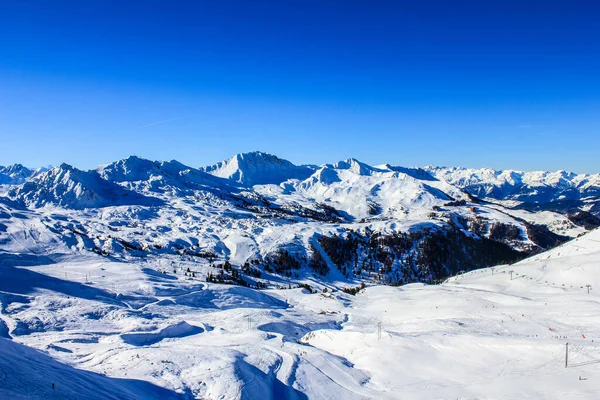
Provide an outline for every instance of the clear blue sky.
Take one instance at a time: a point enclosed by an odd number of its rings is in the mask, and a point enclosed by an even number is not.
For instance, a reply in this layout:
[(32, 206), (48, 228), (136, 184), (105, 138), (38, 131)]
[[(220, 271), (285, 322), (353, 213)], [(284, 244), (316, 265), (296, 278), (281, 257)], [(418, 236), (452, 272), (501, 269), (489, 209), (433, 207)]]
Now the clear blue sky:
[(564, 169), (580, 172), (600, 172), (600, 2), (596, 0), (358, 1), (299, 0), (273, 1), (72, 1), (2, 0), (0, 7), (0, 165), (21, 162), (31, 167), (64, 162), (86, 169), (133, 154), (152, 159), (176, 159), (194, 166), (206, 165), (240, 152), (259, 150), (270, 152), (297, 163), (323, 163), (351, 157), (373, 164), (385, 162), (404, 166), (428, 164), (521, 169)]

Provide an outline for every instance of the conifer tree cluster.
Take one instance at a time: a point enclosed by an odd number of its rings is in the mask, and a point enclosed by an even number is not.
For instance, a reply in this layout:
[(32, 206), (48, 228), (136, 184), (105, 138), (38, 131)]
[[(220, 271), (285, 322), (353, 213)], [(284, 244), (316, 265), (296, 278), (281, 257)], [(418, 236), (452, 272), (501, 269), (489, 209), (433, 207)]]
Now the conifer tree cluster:
[[(528, 255), (512, 249), (507, 244), (485, 238), (472, 238), (451, 224), (444, 227), (429, 228), (407, 233), (397, 233), (385, 235), (367, 230), (363, 232), (350, 231), (341, 235), (323, 236), (318, 239), (320, 245), (330, 259), (345, 276), (370, 280), (389, 285), (400, 285), (414, 282), (437, 283), (462, 270), (468, 270), (517, 261)], [(318, 266), (324, 262), (319, 254), (311, 259), (311, 268), (319, 270)], [(318, 254), (313, 248), (313, 254)]]

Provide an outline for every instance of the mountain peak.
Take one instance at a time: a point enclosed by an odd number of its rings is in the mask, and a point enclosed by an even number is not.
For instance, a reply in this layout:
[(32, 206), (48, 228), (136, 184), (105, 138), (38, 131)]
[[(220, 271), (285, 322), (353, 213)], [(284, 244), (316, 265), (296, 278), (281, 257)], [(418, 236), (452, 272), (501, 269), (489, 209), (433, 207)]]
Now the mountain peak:
[(409, 167), (393, 166), (389, 164), (383, 164), (382, 168), (386, 170), (402, 173), (407, 175), (413, 178), (426, 181), (433, 181), (438, 180), (425, 168), (413, 167)]
[(0, 184), (20, 184), (24, 182), (34, 174), (34, 171), (30, 169), (25, 167), (21, 164), (16, 164), (5, 166), (0, 166)]
[(115, 183), (103, 179), (97, 171), (83, 171), (63, 162), (58, 166), (35, 176), (30, 180), (19, 186), (13, 187), (8, 193), (12, 199), (20, 201), (29, 206), (40, 207), (50, 204), (75, 209), (93, 208), (117, 205), (157, 205), (162, 203), (159, 199), (147, 197), (124, 188)]
[(259, 150), (256, 151), (252, 151), (243, 153), (239, 153), (234, 156), (236, 158), (242, 159), (247, 158), (245, 159), (252, 158), (261, 158), (274, 160), (278, 160), (286, 162), (290, 162), (282, 159), (273, 154), (267, 152), (257, 151)]
[(312, 174), (315, 168), (308, 166), (298, 166), (285, 159), (282, 159), (272, 154), (259, 151), (238, 154), (226, 160), (213, 165), (202, 168), (202, 170), (213, 175), (235, 181), (250, 186), (261, 184), (279, 184), (289, 179), (305, 179)]
[(344, 170), (348, 170), (358, 175), (370, 175), (374, 172), (381, 172), (380, 170), (367, 164), (360, 161), (354, 158), (350, 158), (336, 163), (332, 166), (336, 169)]
[(111, 163), (97, 169), (97, 172), (105, 179), (117, 182), (132, 181), (147, 180), (149, 177), (157, 167), (158, 162), (153, 161), (134, 156), (131, 156)]
[(56, 167), (55, 167), (50, 170), (56, 170), (66, 171), (79, 170), (69, 164), (63, 162)]

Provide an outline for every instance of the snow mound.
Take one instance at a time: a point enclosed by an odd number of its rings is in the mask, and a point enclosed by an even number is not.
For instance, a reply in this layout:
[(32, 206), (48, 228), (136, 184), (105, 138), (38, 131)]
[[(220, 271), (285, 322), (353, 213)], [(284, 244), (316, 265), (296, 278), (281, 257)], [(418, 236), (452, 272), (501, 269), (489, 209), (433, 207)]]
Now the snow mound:
[(7, 339), (0, 338), (0, 398), (14, 400), (49, 399), (53, 398), (67, 400), (85, 399), (94, 400), (117, 399), (140, 400), (181, 399), (183, 395), (142, 380), (124, 379), (111, 378), (101, 374), (74, 368), (66, 364), (59, 362), (42, 352), (17, 343)]
[(130, 333), (121, 335), (121, 339), (126, 343), (135, 346), (147, 346), (155, 344), (165, 339), (178, 338), (194, 335), (204, 332), (204, 328), (197, 326), (191, 325), (184, 321), (168, 326), (156, 332)]
[(277, 298), (263, 292), (243, 287), (234, 287), (224, 291), (219, 291), (216, 293), (216, 297), (213, 303), (220, 309), (254, 308), (255, 309), (284, 309), (288, 307), (288, 304)]

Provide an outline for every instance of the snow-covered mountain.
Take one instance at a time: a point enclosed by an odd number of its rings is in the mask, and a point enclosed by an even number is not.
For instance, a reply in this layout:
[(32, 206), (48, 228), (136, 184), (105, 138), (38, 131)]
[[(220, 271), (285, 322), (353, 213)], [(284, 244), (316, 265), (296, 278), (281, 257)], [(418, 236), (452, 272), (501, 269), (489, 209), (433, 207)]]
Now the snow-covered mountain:
[(315, 168), (312, 166), (298, 166), (288, 161), (271, 154), (257, 151), (253, 152), (235, 155), (229, 159), (210, 166), (201, 168), (206, 172), (216, 176), (232, 180), (250, 186), (260, 184), (279, 184), (284, 181), (290, 179), (304, 179), (311, 175)]
[(235, 190), (238, 186), (226, 179), (219, 178), (195, 168), (190, 167), (174, 160), (166, 162), (152, 161), (133, 156), (117, 161), (97, 169), (102, 178), (109, 181), (139, 192), (159, 193), (176, 196), (185, 194), (195, 190), (212, 189)]
[(0, 185), (12, 185), (24, 183), (27, 179), (31, 177), (36, 171), (27, 168), (20, 164), (16, 164), (8, 166), (0, 166)]
[(52, 205), (75, 209), (93, 208), (126, 205), (160, 205), (162, 202), (155, 198), (150, 198), (136, 192), (131, 191), (104, 179), (95, 171), (81, 171), (65, 163), (35, 176), (23, 184), (10, 189), (8, 193), (9, 197), (17, 199), (27, 205), (35, 208)]
[[(169, 192), (173, 195), (202, 187), (242, 186), (251, 187), (257, 185), (280, 185), (289, 180), (285, 188), (296, 188), (295, 181), (304, 181), (303, 186), (307, 188), (318, 182), (330, 184), (340, 176), (331, 170), (346, 170), (358, 176), (374, 176), (386, 171), (398, 172), (421, 182), (442, 182), (450, 184), (445, 188), (452, 187), (476, 197), (493, 201), (502, 201), (505, 206), (533, 211), (554, 210), (561, 212), (587, 211), (600, 215), (600, 174), (576, 174), (563, 171), (550, 172), (544, 171), (527, 172), (511, 170), (452, 168), (429, 166), (422, 168), (412, 168), (385, 164), (373, 167), (353, 159), (320, 166), (308, 165), (299, 166), (270, 154), (256, 151), (237, 155), (211, 166), (192, 168), (176, 161), (160, 162), (131, 157), (112, 163), (97, 170), (103, 178), (129, 188), (141, 185), (136, 191)], [(0, 167), (0, 186), (21, 184), (48, 170), (44, 169), (33, 170), (17, 164), (7, 167)], [(208, 175), (223, 179), (211, 180)]]
[(425, 169), (437, 178), (456, 186), (482, 199), (487, 198), (499, 200), (511, 200), (523, 208), (535, 210), (544, 209), (552, 209), (570, 211), (580, 208), (600, 215), (600, 174), (576, 174), (563, 171), (550, 172), (544, 171), (527, 172), (511, 170), (475, 169), (438, 167), (430, 166)]
[(275, 194), (302, 202), (319, 202), (327, 204), (357, 219), (376, 218), (397, 218), (404, 219), (410, 213), (426, 213), (431, 211), (434, 206), (441, 206), (445, 203), (456, 200), (466, 200), (468, 196), (464, 192), (442, 182), (425, 181), (396, 170), (373, 167), (354, 159), (348, 159), (337, 163), (323, 165), (305, 180), (291, 180), (280, 185), (276, 188), (271, 186), (263, 187), (254, 187), (256, 191), (266, 196)]
[[(256, 152), (236, 156), (222, 164), (222, 169), (196, 169), (175, 161), (162, 162), (130, 157), (86, 172), (65, 164), (35, 175), (22, 185), (13, 185), (0, 199), (0, 207), (4, 216), (0, 228), (9, 235), (3, 241), (6, 249), (41, 253), (48, 249), (64, 254), (92, 252), (125, 260), (131, 257), (193, 257), (199, 265), (229, 262), (241, 272), (229, 273), (217, 279), (251, 285), (271, 285), (279, 280), (294, 278), (298, 283), (311, 276), (321, 280), (380, 282), (394, 285), (411, 282), (437, 282), (458, 271), (513, 261), (558, 244), (598, 225), (597, 221), (548, 211), (532, 212), (479, 201), (457, 186), (436, 178), (424, 169), (385, 165), (373, 166), (351, 159), (316, 167), (298, 166), (270, 155)], [(227, 166), (231, 167), (226, 177), (218, 176)]]
[[(65, 164), (31, 176), (0, 194), (0, 398), (22, 399), (75, 398), (271, 399), (464, 398), (597, 398), (600, 353), (592, 341), (600, 326), (595, 292), (587, 290), (600, 284), (597, 262), (600, 239), (595, 216), (513, 208), (509, 201), (484, 201), (429, 169), (369, 165), (353, 159), (317, 166), (299, 166), (263, 153), (249, 153), (223, 162), (219, 168), (196, 169), (174, 161), (162, 162), (130, 157), (86, 172)], [(564, 369), (564, 341), (573, 345), (570, 368)], [(546, 178), (545, 185), (568, 186), (573, 179)], [(538, 187), (530, 182), (522, 190)]]

